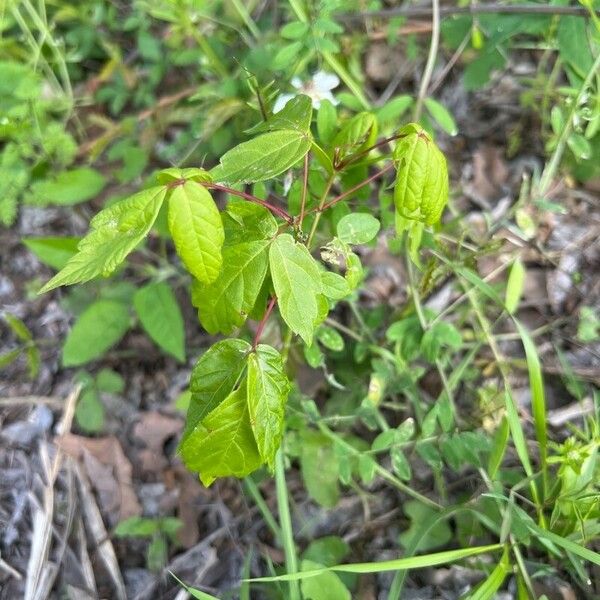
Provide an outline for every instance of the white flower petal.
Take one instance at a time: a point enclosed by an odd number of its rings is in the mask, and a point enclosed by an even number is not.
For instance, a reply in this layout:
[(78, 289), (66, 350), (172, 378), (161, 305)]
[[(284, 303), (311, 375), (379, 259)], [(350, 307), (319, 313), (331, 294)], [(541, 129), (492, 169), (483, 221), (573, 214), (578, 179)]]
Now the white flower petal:
[(326, 92), (335, 88), (340, 84), (340, 80), (335, 74), (327, 73), (323, 71), (319, 71), (315, 73), (312, 79), (314, 87), (321, 93)]
[(273, 113), (280, 112), (284, 108), (288, 101), (295, 97), (293, 94), (281, 94), (276, 100), (273, 106)]
[(303, 88), (303, 84), (302, 80), (298, 77), (294, 77), (291, 81), (291, 85), (297, 89), (299, 89), (299, 90)]
[(321, 93), (321, 100), (327, 100), (329, 101), (335, 106), (339, 104), (339, 102), (330, 91), (325, 91), (327, 92)]

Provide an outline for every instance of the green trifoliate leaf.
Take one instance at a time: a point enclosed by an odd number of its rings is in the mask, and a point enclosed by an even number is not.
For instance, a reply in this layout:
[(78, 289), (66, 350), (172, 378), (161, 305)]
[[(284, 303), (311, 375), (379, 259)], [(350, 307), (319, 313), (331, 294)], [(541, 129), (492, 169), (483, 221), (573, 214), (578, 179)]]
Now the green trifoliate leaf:
[(283, 428), (285, 407), (290, 389), (290, 384), (284, 369), (283, 361), (279, 352), (270, 346), (261, 344), (248, 357), (247, 398), (252, 428), (258, 449), (262, 460), (267, 463), (270, 469), (274, 468), (275, 455), (281, 443)]
[(405, 219), (423, 222), (429, 225), (436, 223), (440, 218), (448, 198), (448, 175), (446, 161), (444, 156), (427, 133), (419, 126), (415, 124), (409, 124), (399, 132), (405, 136), (399, 140), (394, 152), (394, 158), (397, 170), (397, 174), (394, 192), (394, 200), (398, 214)]
[(351, 213), (341, 218), (337, 225), (337, 234), (339, 239), (343, 242), (350, 244), (366, 244), (375, 238), (380, 228), (380, 224), (378, 220), (369, 213)]
[(270, 248), (269, 257), (271, 275), (281, 314), (283, 319), (293, 332), (301, 336), (307, 345), (311, 345), (314, 330), (321, 317), (320, 300), (322, 292), (321, 275), (318, 264), (304, 245), (296, 243), (290, 234), (282, 234), (275, 239)]
[(256, 444), (250, 422), (246, 386), (244, 384), (234, 391), (197, 426), (188, 438), (181, 450), (182, 458), (188, 468), (198, 472), (204, 485), (208, 486), (218, 477), (234, 476), (241, 478), (249, 474), (260, 466), (262, 462)]
[(171, 191), (169, 198), (168, 224), (177, 251), (188, 271), (199, 280), (205, 283), (210, 283), (216, 279), (219, 274), (222, 263), (221, 249), (224, 241), (224, 232), (222, 220), (216, 204), (207, 190), (200, 184), (194, 181), (186, 181), (183, 185), (179, 185)]
[(81, 241), (78, 246), (78, 252), (66, 264), (62, 270), (43, 286), (39, 293), (43, 293), (60, 286), (86, 282), (100, 275), (109, 276), (146, 235), (155, 221), (166, 194), (166, 187), (153, 187), (136, 194), (103, 210), (94, 217), (90, 224), (90, 231)]
[(311, 138), (309, 134), (301, 131), (287, 129), (265, 133), (251, 140), (238, 145), (223, 155), (220, 160), (220, 164), (212, 170), (211, 174), (215, 181), (224, 182), (229, 184), (258, 182), (273, 178), (287, 170), (304, 157), (311, 147)]
[(185, 339), (183, 318), (177, 301), (170, 287), (164, 282), (147, 285), (139, 289), (134, 296), (133, 301), (136, 312), (144, 329), (157, 345), (180, 361), (185, 361)]
[(100, 357), (110, 348), (122, 339), (130, 325), (129, 307), (124, 303), (112, 300), (98, 300), (87, 308), (79, 317), (68, 335), (63, 348), (63, 363), (64, 367), (81, 365)]
[(287, 130), (295, 130), (305, 133), (309, 132), (312, 118), (312, 101), (308, 96), (300, 94), (290, 99), (286, 104), (283, 109), (273, 115), (265, 122), (261, 123), (250, 130), (252, 134), (266, 131)]
[(237, 339), (227, 339), (218, 342), (209, 348), (202, 356), (195, 365), (190, 378), (190, 390), (191, 396), (187, 416), (185, 429), (179, 451), (184, 452), (189, 437), (205, 416), (217, 407), (233, 390), (246, 366), (247, 356), (251, 349), (250, 344), (243, 340)]

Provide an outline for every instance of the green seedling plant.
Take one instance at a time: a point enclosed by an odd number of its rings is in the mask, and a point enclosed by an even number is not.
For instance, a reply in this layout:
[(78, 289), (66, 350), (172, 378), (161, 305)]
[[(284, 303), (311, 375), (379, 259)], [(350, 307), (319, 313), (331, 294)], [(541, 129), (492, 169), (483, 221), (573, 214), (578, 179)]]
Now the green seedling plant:
[[(214, 169), (172, 168), (160, 171), (148, 187), (103, 209), (91, 220), (89, 233), (78, 242), (77, 250), (40, 292), (106, 277), (127, 266), (127, 256), (144, 245), (152, 229), (166, 229), (190, 282), (191, 300), (206, 333), (226, 336), (202, 353), (191, 373), (187, 419), (178, 453), (206, 486), (227, 475), (246, 479), (248, 489), (285, 550), (287, 573), (257, 580), (287, 582), (290, 597), (326, 598), (317, 591), (335, 586), (341, 598), (349, 597), (353, 574), (397, 570), (389, 597), (400, 599), (406, 571), (496, 552), (498, 561), (471, 598), (491, 598), (512, 574), (525, 595), (532, 592), (531, 574), (522, 554), (529, 545), (553, 558), (567, 556), (579, 580), (585, 587), (585, 560), (600, 564), (600, 556), (585, 547), (599, 513), (593, 476), (599, 436), (592, 427), (562, 446), (549, 445), (541, 367), (531, 335), (515, 317), (526, 271), (518, 259), (512, 263), (506, 291), (482, 279), (473, 268), (477, 249), (452, 234), (454, 225), (442, 231), (440, 220), (449, 198), (446, 160), (430, 133), (417, 123), (408, 123), (378, 141), (379, 119), (368, 110), (344, 118), (325, 100), (314, 117), (311, 98), (297, 94), (277, 114), (262, 106), (262, 120), (249, 131), (250, 139), (225, 152)], [(403, 558), (381, 563), (339, 564), (296, 556), (285, 479), (285, 460), (297, 458), (310, 497), (324, 506), (335, 506), (342, 486), (370, 485), (377, 476), (410, 498), (405, 511), (410, 523), (399, 541), (405, 551)], [(394, 316), (380, 308), (365, 312), (356, 301), (365, 284), (366, 270), (355, 247), (377, 240), (382, 224), (397, 233), (389, 248), (405, 256), (410, 303)], [(524, 347), (532, 394), (532, 412), (538, 455), (531, 456), (513, 397), (506, 356), (502, 356), (493, 329), (500, 318), (510, 318)], [(481, 394), (491, 411), (491, 437), (459, 416), (455, 397), (458, 385), (474, 385), (478, 378), (477, 355), (483, 345), (491, 349), (502, 389)], [(301, 394), (292, 375), (301, 356), (312, 367), (322, 370), (332, 390), (324, 408)], [(465, 503), (444, 508), (448, 496), (447, 470), (477, 473), (484, 489)], [(450, 276), (463, 292), (452, 308), (457, 317), (452, 321), (426, 307), (422, 300)], [(262, 466), (276, 478), (279, 524), (273, 520), (251, 476)], [(417, 456), (431, 471), (439, 501), (414, 489), (411, 462)], [(160, 303), (170, 275), (164, 270), (144, 285), (146, 311)], [(433, 395), (424, 394), (420, 385), (427, 370), (437, 372), (442, 388)], [(370, 444), (343, 425), (356, 422), (377, 433)], [(451, 519), (457, 524), (459, 549), (431, 552), (449, 544)], [(337, 320), (341, 307), (349, 308), (358, 329), (349, 329)], [(408, 417), (391, 427), (384, 413), (401, 410)], [(112, 304), (90, 320), (99, 323), (117, 313)], [(165, 349), (170, 333), (152, 338)], [(122, 319), (119, 340), (130, 325), (129, 317)], [(372, 206), (372, 189), (379, 191), (379, 206)], [(400, 410), (397, 397), (408, 401)]]

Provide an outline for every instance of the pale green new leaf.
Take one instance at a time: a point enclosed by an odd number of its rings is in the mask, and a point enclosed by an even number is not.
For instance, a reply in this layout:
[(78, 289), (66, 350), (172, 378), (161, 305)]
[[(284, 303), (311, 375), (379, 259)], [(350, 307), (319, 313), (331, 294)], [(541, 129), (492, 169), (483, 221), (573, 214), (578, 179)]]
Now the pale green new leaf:
[(246, 357), (252, 347), (246, 341), (238, 339), (227, 339), (218, 342), (212, 346), (203, 354), (194, 367), (190, 379), (190, 390), (191, 396), (187, 416), (185, 429), (180, 446), (181, 452), (185, 449), (188, 437), (205, 416), (218, 406), (232, 391), (240, 378), (246, 364)]
[(378, 220), (369, 213), (351, 213), (341, 218), (337, 225), (337, 233), (338, 237), (342, 242), (350, 244), (366, 244), (375, 238), (380, 228), (380, 224)]
[(271, 275), (282, 318), (294, 333), (300, 335), (307, 345), (311, 345), (315, 327), (320, 317), (320, 302), (318, 297), (322, 292), (321, 274), (317, 263), (304, 245), (296, 243), (290, 234), (282, 234), (275, 239), (270, 248), (269, 257)]
[(122, 339), (130, 325), (130, 318), (129, 307), (124, 303), (112, 300), (98, 300), (89, 306), (79, 317), (68, 335), (63, 348), (62, 360), (65, 367), (81, 365), (100, 357), (110, 348)]
[(265, 131), (288, 130), (296, 130), (305, 133), (309, 132), (312, 118), (312, 101), (307, 95), (299, 94), (288, 101), (282, 110), (274, 114), (265, 122), (261, 123), (250, 130), (250, 133), (257, 133)]
[(287, 129), (265, 133), (251, 140), (238, 145), (223, 155), (220, 160), (220, 164), (211, 171), (211, 175), (217, 181), (229, 184), (258, 182), (273, 178), (287, 170), (304, 157), (311, 147), (311, 139), (310, 135), (301, 131)]
[(29, 250), (34, 253), (40, 262), (57, 270), (62, 269), (70, 259), (77, 253), (77, 248), (81, 238), (73, 237), (57, 237), (33, 238), (23, 238), (22, 241)]
[(185, 361), (185, 343), (184, 324), (179, 305), (170, 287), (163, 282), (146, 285), (139, 289), (134, 296), (133, 301), (134, 307), (144, 329), (157, 345), (180, 361)]
[(86, 282), (100, 275), (109, 276), (135, 248), (147, 234), (155, 221), (166, 194), (166, 187), (153, 187), (140, 192), (103, 210), (94, 217), (90, 224), (90, 231), (81, 241), (78, 246), (78, 251), (66, 264), (62, 270), (43, 286), (39, 293), (43, 293), (60, 286)]
[(340, 300), (348, 296), (351, 291), (347, 280), (339, 274), (329, 271), (322, 271), (321, 273), (322, 293), (328, 298), (335, 300)]
[(210, 283), (216, 279), (219, 274), (222, 263), (221, 249), (224, 241), (224, 232), (223, 225), (219, 211), (209, 192), (201, 184), (190, 180), (174, 188), (171, 192), (169, 198), (168, 224), (177, 251), (188, 271), (199, 280), (205, 283)]
[[(304, 600), (351, 600), (350, 593), (339, 577), (334, 572), (325, 572), (321, 574), (301, 581), (301, 589)], [(303, 560), (300, 568), (304, 571), (310, 571), (322, 568), (321, 564), (308, 560)]]
[(281, 443), (283, 432), (284, 415), (287, 399), (290, 389), (290, 384), (284, 369), (283, 361), (279, 352), (270, 346), (261, 344), (248, 357), (247, 398), (250, 415), (250, 420), (259, 452), (262, 459), (272, 469), (274, 468), (275, 454)]
[(260, 466), (262, 461), (257, 448), (250, 422), (247, 400), (246, 386), (242, 385), (231, 394), (197, 425), (181, 449), (182, 458), (188, 468), (198, 472), (204, 485), (208, 486), (218, 477), (234, 476), (240, 478), (248, 475)]
[(514, 262), (511, 268), (508, 279), (505, 297), (505, 305), (509, 314), (513, 314), (518, 307), (522, 293), (525, 279), (525, 269), (521, 260), (518, 257)]

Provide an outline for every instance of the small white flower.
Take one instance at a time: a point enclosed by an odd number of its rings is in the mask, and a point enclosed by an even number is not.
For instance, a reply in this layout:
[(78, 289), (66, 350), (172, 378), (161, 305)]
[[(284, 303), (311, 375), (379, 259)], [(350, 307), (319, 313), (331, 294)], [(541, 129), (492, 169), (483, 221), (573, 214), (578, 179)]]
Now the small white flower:
[[(332, 104), (337, 105), (338, 102), (330, 91), (340, 84), (339, 78), (334, 74), (319, 71), (309, 80), (303, 83), (298, 77), (294, 77), (291, 82), (292, 86), (297, 89), (299, 94), (303, 94), (309, 96), (312, 100), (313, 108), (318, 109), (322, 100), (328, 99)], [(290, 99), (294, 98), (296, 94), (281, 94), (277, 99), (273, 107), (273, 114), (281, 111)]]

